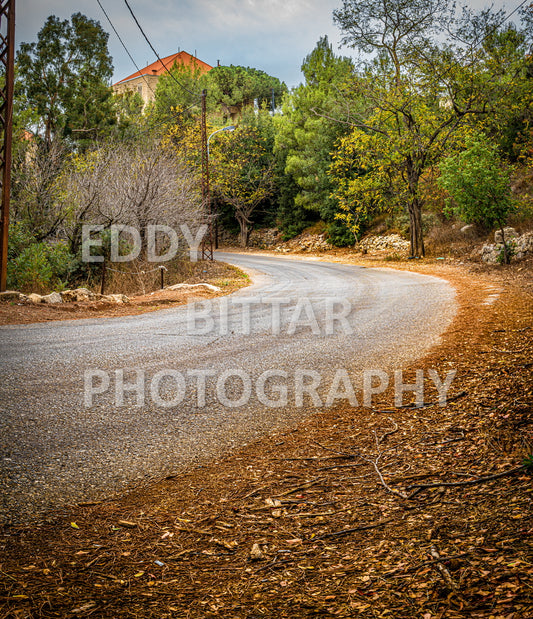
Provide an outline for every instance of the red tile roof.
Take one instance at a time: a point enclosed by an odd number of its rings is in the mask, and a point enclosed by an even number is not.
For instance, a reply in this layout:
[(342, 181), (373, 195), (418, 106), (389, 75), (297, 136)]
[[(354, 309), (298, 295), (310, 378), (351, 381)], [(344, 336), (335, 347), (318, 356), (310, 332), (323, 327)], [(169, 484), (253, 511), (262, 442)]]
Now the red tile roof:
[(171, 69), (175, 63), (198, 68), (202, 74), (210, 71), (213, 67), (184, 51), (162, 58), (162, 62), (158, 60), (155, 62), (116, 83), (119, 84), (144, 75), (160, 75)]

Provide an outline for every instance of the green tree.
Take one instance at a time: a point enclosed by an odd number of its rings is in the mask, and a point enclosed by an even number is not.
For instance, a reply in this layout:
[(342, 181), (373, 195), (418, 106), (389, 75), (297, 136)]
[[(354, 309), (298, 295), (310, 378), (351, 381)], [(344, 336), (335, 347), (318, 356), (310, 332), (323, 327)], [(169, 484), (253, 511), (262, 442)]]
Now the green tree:
[(254, 68), (230, 65), (231, 66), (219, 66), (214, 68), (202, 78), (202, 83), (207, 90), (210, 110), (216, 112), (221, 110), (224, 117), (229, 117), (236, 119), (243, 111), (247, 107), (253, 106), (257, 100), (259, 107), (269, 107), (273, 90), (275, 102), (281, 102), (282, 95), (287, 92), (287, 86), (277, 78), (269, 75), (263, 71)]
[(212, 149), (211, 164), (211, 174), (212, 188), (220, 200), (231, 206), (240, 228), (240, 242), (243, 247), (247, 247), (254, 220), (254, 212), (272, 196), (274, 188), (274, 160), (268, 138), (257, 122), (241, 126), (217, 142), (216, 149)]
[(499, 27), (500, 23), (504, 21), (504, 15), (500, 12), (487, 18), (483, 27), (484, 33), (482, 46), (478, 51), (477, 61), (480, 68), (479, 77), (487, 76), (491, 79), (484, 79), (485, 96), (491, 113), (482, 115), (476, 124), (478, 129), (497, 142), (503, 156), (512, 161), (517, 161), (527, 155), (527, 150), (533, 147), (531, 127), (533, 123), (533, 58), (531, 54), (533, 31), (528, 21), (529, 13), (533, 14), (533, 5), (528, 7), (529, 12), (524, 13), (524, 27), (520, 28), (512, 23)]
[(465, 150), (442, 161), (439, 166), (441, 174), (437, 182), (448, 192), (450, 197), (447, 201), (447, 208), (467, 223), (478, 223), (491, 228), (497, 227), (501, 230), (503, 243), (505, 264), (510, 259), (503, 229), (507, 216), (514, 210), (515, 206), (511, 191), (510, 170), (504, 167), (496, 148), (483, 134), (468, 137)]
[(340, 243), (347, 240), (345, 226), (341, 226), (335, 218), (339, 206), (333, 195), (334, 186), (328, 171), (331, 163), (331, 154), (337, 140), (349, 131), (349, 126), (342, 122), (345, 114), (337, 103), (343, 84), (352, 77), (354, 69), (350, 59), (335, 56), (327, 37), (322, 37), (315, 48), (304, 60), (302, 67), (305, 83), (294, 89), (283, 105), (283, 115), (276, 118), (277, 130), (275, 147), (276, 157), (285, 159), (285, 173), (292, 179), (298, 189), (293, 198), (292, 209), (286, 204), (280, 215), (281, 228), (287, 236), (289, 231), (298, 234), (309, 221), (320, 217), (327, 223), (329, 236)]
[(61, 20), (54, 16), (48, 18), (39, 33), (37, 42), (21, 44), (17, 57), (20, 80), (28, 105), (35, 109), (41, 123), (46, 144), (50, 146), (54, 138), (66, 136), (83, 144), (107, 133), (116, 122), (109, 82), (112, 75), (112, 61), (107, 48), (108, 35), (97, 22), (79, 13), (75, 13), (70, 20)]
[(202, 75), (200, 68), (195, 66), (189, 66), (179, 63), (175, 63), (169, 73), (162, 74), (158, 80), (155, 92), (155, 100), (153, 106), (153, 120), (168, 126), (174, 122), (189, 122), (194, 116), (199, 114), (201, 106), (200, 96), (202, 89), (200, 82)]
[[(425, 254), (422, 227), (423, 196), (419, 185), (423, 176), (451, 146), (455, 136), (466, 127), (473, 127), (483, 119), (495, 114), (496, 108), (509, 100), (505, 98), (510, 68), (502, 74), (502, 62), (491, 62), (491, 54), (479, 43), (488, 42), (487, 35), (501, 30), (501, 19), (489, 10), (476, 15), (466, 10), (462, 19), (454, 20), (453, 6), (446, 0), (394, 0), (384, 3), (379, 0), (344, 0), (343, 8), (334, 12), (334, 19), (344, 33), (344, 42), (370, 56), (362, 59), (364, 72), (353, 81), (352, 90), (367, 104), (363, 113), (349, 113), (354, 129), (351, 139), (355, 148), (344, 148), (345, 152), (356, 154), (356, 167), (364, 166), (365, 175), (355, 175), (349, 182), (350, 195), (357, 196), (359, 206), (368, 209), (371, 193), (373, 204), (384, 204), (388, 193), (401, 187), (401, 198), (409, 211), (411, 255), (419, 257)], [(356, 152), (359, 141), (366, 143), (366, 152)], [(449, 32), (447, 40), (442, 39), (445, 28)]]

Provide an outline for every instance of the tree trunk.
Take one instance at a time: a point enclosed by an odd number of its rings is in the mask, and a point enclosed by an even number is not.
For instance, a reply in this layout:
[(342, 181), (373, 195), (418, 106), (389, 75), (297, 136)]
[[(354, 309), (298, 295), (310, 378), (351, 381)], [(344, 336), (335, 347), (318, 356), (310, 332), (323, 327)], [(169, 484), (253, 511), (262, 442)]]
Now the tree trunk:
[(425, 257), (425, 251), (422, 228), (421, 207), (419, 200), (415, 197), (411, 201), (409, 205), (410, 233), (411, 257)]
[(425, 251), (423, 239), (422, 222), (422, 204), (419, 198), (418, 191), (419, 180), (421, 175), (420, 171), (413, 161), (411, 157), (408, 157), (407, 162), (408, 189), (410, 198), (409, 203), (410, 233), (411, 258), (419, 258), (425, 256)]
[(240, 246), (246, 248), (248, 247), (249, 236), (250, 232), (247, 220), (243, 218), (239, 218), (240, 232)]
[(504, 264), (510, 264), (510, 259), (507, 244), (505, 237), (505, 235), (503, 225), (500, 225), (500, 230), (502, 235), (503, 251), (504, 252), (503, 257)]

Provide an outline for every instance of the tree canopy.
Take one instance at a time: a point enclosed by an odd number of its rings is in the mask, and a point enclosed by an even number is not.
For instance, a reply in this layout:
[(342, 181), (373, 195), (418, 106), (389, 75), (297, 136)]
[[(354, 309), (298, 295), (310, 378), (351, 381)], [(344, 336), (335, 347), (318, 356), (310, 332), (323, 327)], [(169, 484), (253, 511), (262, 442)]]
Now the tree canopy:
[(20, 87), (29, 105), (35, 109), (44, 133), (45, 141), (49, 146), (55, 136), (65, 136), (78, 141), (87, 141), (106, 134), (116, 122), (109, 82), (112, 75), (112, 61), (107, 48), (108, 35), (97, 22), (79, 13), (74, 13), (70, 20), (61, 20), (52, 15), (47, 19), (35, 43), (21, 43), (17, 58)]

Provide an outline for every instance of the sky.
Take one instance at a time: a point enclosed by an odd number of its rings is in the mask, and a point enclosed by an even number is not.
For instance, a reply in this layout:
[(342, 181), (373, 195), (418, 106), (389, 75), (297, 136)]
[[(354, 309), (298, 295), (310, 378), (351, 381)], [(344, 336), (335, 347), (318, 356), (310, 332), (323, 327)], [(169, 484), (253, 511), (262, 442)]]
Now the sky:
[[(300, 69), (303, 60), (312, 50), (321, 36), (327, 35), (336, 50), (340, 41), (340, 32), (333, 24), (332, 11), (341, 6), (341, 0), (129, 0), (130, 5), (155, 49), (162, 58), (183, 49), (215, 67), (218, 61), (224, 65), (242, 65), (260, 69), (282, 80), (291, 88), (302, 81)], [(137, 71), (118, 40), (96, 0), (17, 0), (16, 11), (16, 43), (35, 41), (39, 31), (48, 16), (53, 14), (65, 20), (78, 11), (91, 18), (98, 20), (110, 35), (108, 44), (114, 66), (114, 82)], [(156, 59), (131, 17), (123, 0), (100, 0), (123, 41), (139, 67), (144, 67)]]
[[(305, 56), (311, 52), (321, 36), (327, 35), (336, 53), (353, 56), (353, 50), (340, 46), (341, 33), (333, 23), (333, 10), (342, 7), (342, 0), (129, 0), (130, 5), (159, 56), (163, 57), (184, 50), (213, 66), (219, 61), (223, 65), (242, 65), (260, 69), (294, 87), (303, 81), (300, 68)], [(117, 38), (96, 0), (16, 0), (16, 42), (33, 42), (49, 14), (66, 20), (76, 11), (98, 21), (109, 35), (109, 49), (114, 65), (114, 83), (135, 72), (135, 67)], [(99, 0), (102, 4), (137, 65), (141, 68), (153, 62), (156, 58), (133, 21), (124, 0)], [(470, 0), (467, 4), (479, 9), (486, 4), (485, 0)], [(514, 0), (507, 3), (509, 10), (513, 10), (520, 0)], [(494, 4), (501, 7), (503, 0), (498, 0)]]

